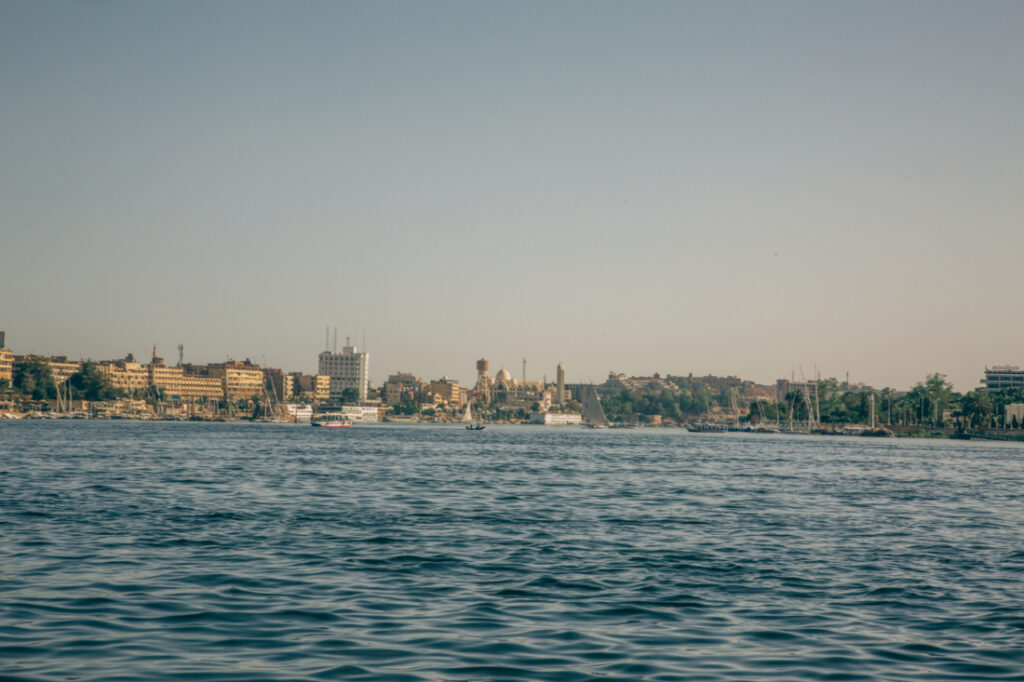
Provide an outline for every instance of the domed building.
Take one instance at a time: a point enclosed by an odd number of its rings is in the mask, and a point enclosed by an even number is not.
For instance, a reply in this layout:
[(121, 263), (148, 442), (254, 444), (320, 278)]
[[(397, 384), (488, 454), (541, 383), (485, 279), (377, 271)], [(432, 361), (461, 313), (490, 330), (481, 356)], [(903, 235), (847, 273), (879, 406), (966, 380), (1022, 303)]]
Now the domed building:
[(510, 373), (507, 369), (503, 368), (495, 375), (494, 382), (494, 387), (501, 390), (514, 390), (517, 383), (512, 377)]
[(490, 363), (483, 359), (477, 362), (477, 381), (474, 390), (476, 399), (484, 404), (493, 403), (500, 405), (526, 407), (538, 401), (547, 406), (557, 397), (557, 387), (553, 385), (549, 387), (545, 386), (545, 381), (528, 381), (515, 379), (509, 370), (502, 368), (491, 378), (486, 375)]

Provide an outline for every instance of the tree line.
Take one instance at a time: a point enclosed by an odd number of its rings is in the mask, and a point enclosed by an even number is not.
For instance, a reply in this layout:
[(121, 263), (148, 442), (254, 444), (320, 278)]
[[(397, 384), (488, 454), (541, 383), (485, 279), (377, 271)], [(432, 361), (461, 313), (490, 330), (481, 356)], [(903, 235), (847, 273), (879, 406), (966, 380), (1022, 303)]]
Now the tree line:
[[(888, 425), (961, 426), (968, 428), (1004, 427), (1024, 428), (1014, 415), (1008, 422), (1004, 419), (1006, 405), (1024, 402), (1024, 387), (990, 393), (982, 388), (963, 393), (956, 392), (943, 374), (933, 373), (903, 394), (889, 388), (879, 390), (843, 391), (837, 378), (824, 378), (812, 384), (813, 390), (794, 390), (779, 400), (754, 400), (745, 405), (749, 413), (741, 419), (753, 423), (813, 422), (823, 424), (868, 424), (874, 411), (875, 423)], [(609, 420), (625, 422), (649, 421), (656, 416), (678, 422), (705, 417), (716, 408), (736, 407), (747, 382), (736, 380), (719, 380), (718, 386), (710, 387), (702, 379), (667, 377), (669, 386), (651, 390), (605, 389), (600, 390), (602, 403)]]

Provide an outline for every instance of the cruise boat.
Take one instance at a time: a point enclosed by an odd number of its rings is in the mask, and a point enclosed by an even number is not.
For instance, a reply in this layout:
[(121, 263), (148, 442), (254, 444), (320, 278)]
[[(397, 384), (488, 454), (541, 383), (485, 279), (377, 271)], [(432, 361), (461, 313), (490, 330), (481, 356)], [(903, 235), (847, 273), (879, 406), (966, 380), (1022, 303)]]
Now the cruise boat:
[(311, 419), (311, 425), (315, 427), (336, 428), (351, 428), (352, 424), (347, 415), (335, 412), (318, 414)]

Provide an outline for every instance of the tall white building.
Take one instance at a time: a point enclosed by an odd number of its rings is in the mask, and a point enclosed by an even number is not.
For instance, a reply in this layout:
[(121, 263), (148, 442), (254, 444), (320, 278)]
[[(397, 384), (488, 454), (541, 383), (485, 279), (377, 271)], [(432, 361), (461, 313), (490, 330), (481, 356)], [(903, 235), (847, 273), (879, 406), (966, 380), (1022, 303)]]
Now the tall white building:
[(367, 397), (369, 382), (369, 354), (365, 352), (357, 352), (357, 348), (348, 344), (349, 339), (346, 339), (346, 344), (340, 353), (332, 352), (325, 350), (319, 354), (319, 374), (330, 377), (330, 399), (340, 398), (344, 390), (350, 388), (358, 390), (358, 400), (365, 401)]

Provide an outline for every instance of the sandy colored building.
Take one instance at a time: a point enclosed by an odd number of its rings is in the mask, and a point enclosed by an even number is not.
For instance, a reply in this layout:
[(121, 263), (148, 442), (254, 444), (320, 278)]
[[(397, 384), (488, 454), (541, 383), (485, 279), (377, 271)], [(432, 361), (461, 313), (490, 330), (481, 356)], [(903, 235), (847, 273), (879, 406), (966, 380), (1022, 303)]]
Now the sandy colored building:
[(434, 402), (443, 402), (456, 408), (461, 408), (463, 403), (463, 393), (460, 389), (458, 381), (449, 379), (445, 377), (439, 380), (429, 382), (425, 390), (428, 396), (433, 396)]
[(330, 397), (330, 384), (331, 378), (326, 375), (306, 375), (297, 372), (290, 374), (293, 384), (293, 395), (303, 400), (308, 400), (318, 404), (326, 403)]
[(207, 365), (203, 374), (207, 376), (222, 379), (225, 397), (229, 400), (248, 400), (260, 395), (264, 392), (264, 373), (259, 367), (247, 361), (232, 361)]
[(224, 395), (224, 387), (222, 379), (215, 377), (196, 375), (187, 373), (181, 368), (150, 365), (149, 370), (149, 378), (150, 384), (162, 390), (167, 398), (177, 398), (185, 400), (194, 400), (202, 398), (220, 400)]
[(108, 380), (113, 388), (130, 392), (147, 389), (150, 383), (150, 374), (147, 368), (133, 360), (127, 359), (123, 360), (98, 363), (98, 369)]
[(13, 372), (14, 356), (11, 351), (0, 349), (0, 382), (5, 381), (9, 383), (13, 381)]
[(279, 369), (266, 369), (264, 371), (268, 387), (271, 391), (273, 399), (280, 401), (286, 401), (291, 400), (295, 393), (295, 382), (293, 376), (285, 373)]

